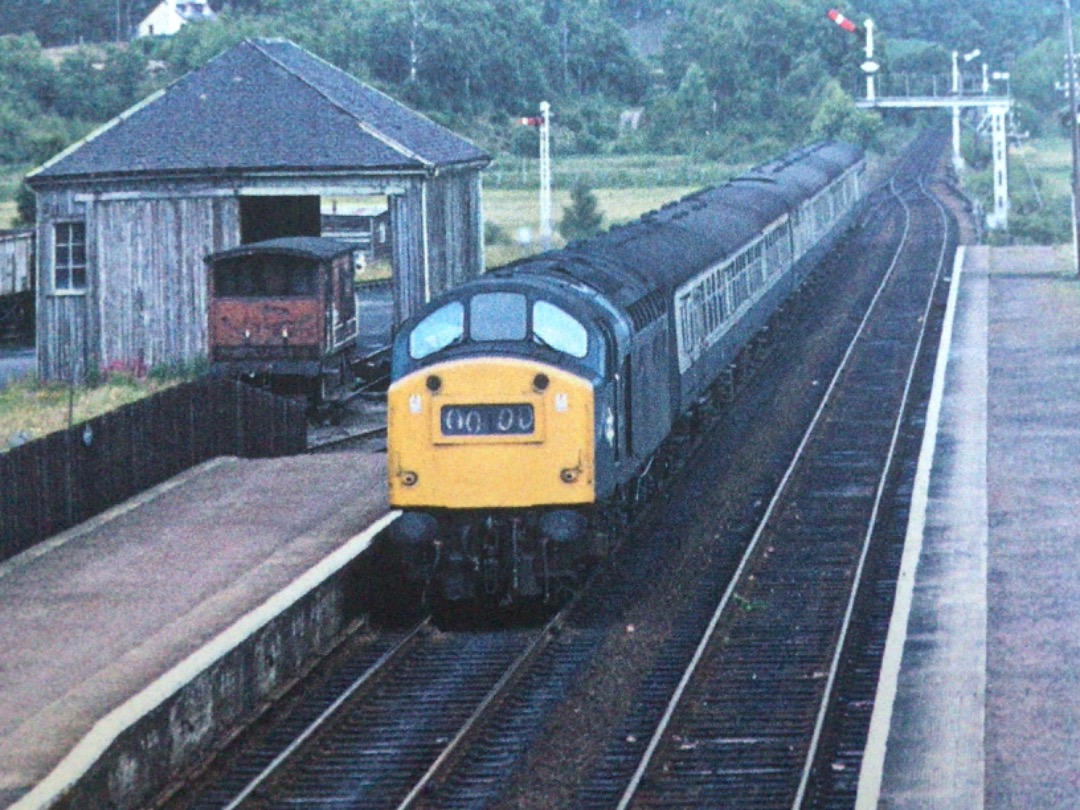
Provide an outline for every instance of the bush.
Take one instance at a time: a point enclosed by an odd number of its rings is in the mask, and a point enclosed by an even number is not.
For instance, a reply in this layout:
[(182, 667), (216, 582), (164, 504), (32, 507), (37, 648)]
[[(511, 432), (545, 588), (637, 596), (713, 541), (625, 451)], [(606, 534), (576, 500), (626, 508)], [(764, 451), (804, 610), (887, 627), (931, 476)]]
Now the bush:
[(603, 215), (599, 208), (598, 200), (586, 181), (579, 179), (571, 190), (571, 206), (563, 208), (563, 215), (558, 227), (559, 233), (569, 242), (586, 238), (600, 231), (603, 220)]
[(485, 245), (507, 245), (512, 244), (512, 240), (503, 227), (491, 221), (485, 221), (484, 226), (484, 241)]

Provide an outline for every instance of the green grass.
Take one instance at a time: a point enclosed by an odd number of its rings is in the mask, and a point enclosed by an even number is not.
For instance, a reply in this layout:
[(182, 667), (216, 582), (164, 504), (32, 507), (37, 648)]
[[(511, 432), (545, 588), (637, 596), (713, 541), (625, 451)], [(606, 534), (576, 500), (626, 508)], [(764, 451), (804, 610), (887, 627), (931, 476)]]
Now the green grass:
[[(687, 187), (699, 187), (715, 185), (745, 169), (746, 165), (722, 163), (686, 156), (637, 154), (625, 155), (555, 157), (552, 164), (553, 184), (556, 188), (570, 188), (581, 178), (594, 188), (622, 189), (678, 186)], [(485, 193), (488, 189), (534, 189), (539, 187), (538, 159), (499, 155), (484, 172)]]
[(0, 388), (0, 452), (6, 451), (16, 437), (22, 442), (39, 438), (69, 427), (69, 404), (71, 408), (71, 425), (80, 423), (177, 384), (180, 380), (141, 379), (125, 375), (115, 375), (108, 382), (95, 387), (77, 386), (73, 391), (69, 386), (59, 383), (43, 384), (31, 379), (18, 380)]
[(1070, 191), (1072, 158), (1070, 141), (1063, 137), (1046, 137), (1028, 141), (1021, 146), (1012, 148), (1010, 154), (1013, 164), (1010, 173), (1010, 185), (1016, 185), (1016, 191), (1022, 192), (1030, 187), (1030, 182), (1024, 167), (1025, 162), (1033, 175), (1042, 179), (1042, 192), (1055, 196), (1068, 196)]
[[(486, 249), (486, 266), (492, 268), (539, 251), (539, 205), (538, 190), (484, 189), (485, 221), (498, 226), (512, 243), (488, 245)], [(604, 217), (604, 228), (628, 222), (696, 190), (698, 186), (666, 186), (647, 188), (598, 188), (594, 190)], [(562, 217), (563, 209), (571, 204), (569, 189), (554, 189), (552, 212), (556, 229)], [(517, 235), (527, 230), (532, 240), (529, 244), (517, 244)], [(565, 242), (556, 232), (553, 245), (560, 246)]]
[(30, 167), (24, 166), (0, 166), (0, 229), (15, 227), (18, 213), (15, 198), (23, 177)]
[[(1020, 145), (1009, 146), (1009, 231), (989, 231), (985, 237), (990, 244), (1061, 244), (1071, 240), (1071, 144), (1065, 136), (1054, 135), (1029, 140)], [(987, 146), (983, 146), (981, 158), (984, 164), (978, 171), (965, 171), (961, 176), (963, 186), (970, 195), (981, 201), (986, 210), (993, 210), (993, 174)]]
[(0, 203), (0, 229), (7, 229), (15, 227), (18, 213), (15, 201), (4, 201)]

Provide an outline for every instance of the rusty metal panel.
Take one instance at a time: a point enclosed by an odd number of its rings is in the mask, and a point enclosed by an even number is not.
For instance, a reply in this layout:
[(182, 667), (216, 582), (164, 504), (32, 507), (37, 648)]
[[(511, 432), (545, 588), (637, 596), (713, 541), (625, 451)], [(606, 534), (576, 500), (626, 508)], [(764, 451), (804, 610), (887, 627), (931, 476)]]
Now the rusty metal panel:
[(244, 349), (243, 356), (250, 358), (272, 359), (296, 356), (296, 349), (315, 349), (315, 353), (320, 355), (325, 351), (324, 338), (324, 312), (319, 300), (310, 298), (296, 299), (253, 299), (224, 298), (212, 300), (210, 323), (212, 359), (221, 359), (222, 350), (233, 358), (237, 353), (228, 349)]

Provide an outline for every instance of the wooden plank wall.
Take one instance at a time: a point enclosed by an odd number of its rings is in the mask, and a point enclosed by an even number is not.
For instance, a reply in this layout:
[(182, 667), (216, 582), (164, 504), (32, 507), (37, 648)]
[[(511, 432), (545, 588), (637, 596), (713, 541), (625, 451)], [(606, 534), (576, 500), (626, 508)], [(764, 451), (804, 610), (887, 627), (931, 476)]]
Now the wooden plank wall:
[[(189, 362), (207, 353), (207, 278), (203, 259), (207, 254), (237, 245), (239, 240), (239, 205), (235, 197), (204, 196), (155, 197), (148, 199), (77, 201), (71, 192), (47, 195), (46, 215), (39, 220), (41, 282), (38, 297), (39, 373), (46, 379), (82, 379), (89, 369), (150, 367), (171, 362)], [(82, 216), (87, 226), (88, 289), (84, 295), (57, 295), (52, 288), (53, 223)]]
[(9, 557), (203, 461), (221, 455), (238, 455), (252, 459), (304, 453), (307, 440), (306, 403), (275, 396), (234, 381), (202, 379), (166, 390), (83, 423), (0, 454), (0, 561)]
[(412, 179), (406, 184), (404, 194), (389, 196), (392, 239), (392, 257), (394, 272), (394, 323), (395, 327), (419, 309), (425, 302), (425, 284), (423, 222), (424, 193), (422, 180)]
[(100, 335), (100, 364), (105, 367), (135, 363), (148, 367), (171, 362), (188, 362), (208, 353), (208, 285), (204, 256), (238, 244), (238, 206), (235, 199), (216, 197), (188, 198), (97, 202), (91, 209), (89, 226), (98, 249), (95, 299), (90, 320), (92, 333)]
[[(90, 369), (135, 367), (191, 361), (207, 353), (207, 281), (203, 257), (240, 243), (239, 198), (206, 187), (169, 189), (157, 184), (143, 191), (134, 189), (100, 198), (80, 187), (39, 193), (38, 318), (39, 372), (45, 379), (82, 379)], [(480, 274), (483, 269), (482, 220), (479, 169), (445, 170), (432, 176), (395, 178), (395, 192), (389, 198), (395, 279), (395, 326), (413, 314), (431, 297)], [(83, 220), (87, 227), (88, 289), (80, 294), (57, 294), (52, 288), (55, 222)]]
[[(391, 225), (394, 243), (395, 303), (395, 324), (399, 323), (417, 311), (428, 299), (479, 275), (483, 270), (482, 235), (483, 228), (480, 195), (480, 173), (475, 170), (447, 171), (409, 186), (405, 194), (391, 197)], [(427, 278), (425, 282), (423, 214), (426, 209)]]
[(32, 287), (32, 270), (34, 234), (32, 229), (0, 233), (0, 296), (26, 291)]

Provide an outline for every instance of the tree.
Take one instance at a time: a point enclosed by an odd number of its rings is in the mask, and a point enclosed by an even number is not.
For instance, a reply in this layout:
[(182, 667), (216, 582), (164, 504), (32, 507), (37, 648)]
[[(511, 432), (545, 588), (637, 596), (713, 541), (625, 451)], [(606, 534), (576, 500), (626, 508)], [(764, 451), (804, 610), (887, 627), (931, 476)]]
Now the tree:
[(872, 145), (881, 127), (881, 121), (879, 115), (858, 109), (852, 99), (840, 86), (837, 82), (833, 81), (827, 85), (824, 98), (812, 123), (811, 131), (815, 137), (845, 141), (867, 148)]
[(568, 241), (573, 241), (585, 238), (599, 232), (603, 221), (603, 215), (599, 208), (598, 200), (590, 187), (584, 179), (578, 179), (571, 191), (571, 206), (563, 208), (563, 215), (558, 227), (560, 234)]
[(20, 226), (33, 226), (36, 221), (36, 195), (23, 180), (20, 184), (16, 192), (17, 222)]
[[(691, 64), (699, 65), (710, 97), (717, 104), (720, 124), (730, 123), (737, 127), (753, 122), (756, 128), (754, 138), (764, 133), (794, 138), (809, 124), (808, 120), (791, 120), (776, 112), (805, 101), (805, 97), (784, 95), (785, 82), (806, 63), (809, 54), (825, 53), (825, 34), (833, 33), (822, 24), (822, 16), (802, 0), (744, 0), (739, 3), (717, 3), (713, 0), (695, 0), (682, 20), (672, 26), (667, 36), (662, 60), (670, 88), (678, 92), (676, 83), (692, 78)], [(832, 64), (823, 58), (817, 64)]]
[(682, 122), (697, 132), (703, 132), (709, 129), (713, 122), (712, 104), (713, 100), (709, 92), (704, 71), (696, 62), (690, 62), (679, 86), (675, 99)]

